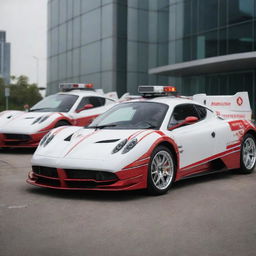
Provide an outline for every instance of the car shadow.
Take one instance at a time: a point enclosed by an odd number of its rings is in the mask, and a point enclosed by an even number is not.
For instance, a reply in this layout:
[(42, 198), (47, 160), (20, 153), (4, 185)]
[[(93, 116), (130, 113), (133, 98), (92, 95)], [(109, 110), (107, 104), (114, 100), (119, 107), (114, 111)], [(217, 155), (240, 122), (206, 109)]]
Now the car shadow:
[(18, 154), (22, 155), (23, 154), (33, 154), (35, 152), (36, 148), (0, 148), (0, 154)]
[(122, 201), (126, 201), (137, 200), (143, 198), (147, 196), (147, 194), (145, 190), (128, 191), (108, 191), (76, 190), (65, 190), (51, 189), (36, 187), (32, 187), (30, 188), (26, 188), (27, 192), (39, 195), (52, 197), (62, 199), (86, 200), (97, 201), (108, 201), (112, 202), (117, 201), (117, 202)]
[(223, 171), (209, 174), (191, 178), (180, 180), (173, 184), (172, 190), (180, 189), (184, 187), (189, 186), (196, 185), (201, 183), (212, 182), (216, 180), (230, 179), (236, 175), (241, 175), (240, 173), (235, 170), (225, 170)]
[[(63, 190), (51, 189), (36, 187), (27, 187), (26, 190), (27, 192), (43, 196), (52, 197), (62, 199), (87, 200), (96, 201), (111, 201), (113, 202), (137, 200), (150, 197), (145, 190), (125, 191), (93, 191), (87, 190), (89, 191), (83, 190)], [(211, 182), (217, 180), (229, 179), (237, 173), (233, 171), (223, 171), (225, 172), (216, 173), (198, 177), (188, 179), (179, 181), (174, 183), (170, 191), (165, 196), (171, 195), (172, 191), (176, 191), (187, 187), (196, 185), (202, 183)]]

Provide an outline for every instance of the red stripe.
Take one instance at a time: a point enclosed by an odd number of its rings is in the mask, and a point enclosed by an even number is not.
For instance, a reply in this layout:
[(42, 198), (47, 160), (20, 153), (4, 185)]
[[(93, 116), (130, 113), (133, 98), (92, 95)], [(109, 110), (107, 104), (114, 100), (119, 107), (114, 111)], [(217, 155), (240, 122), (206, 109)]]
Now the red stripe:
[(66, 153), (64, 157), (65, 157), (79, 144), (84, 140), (97, 132), (99, 130), (92, 132), (92, 133), (87, 135), (80, 140)]
[(128, 139), (129, 141), (132, 137), (133, 138), (144, 132), (144, 130), (139, 130), (141, 131), (138, 131), (129, 136)]
[(230, 145), (229, 145), (225, 148), (228, 149), (238, 146), (240, 146), (242, 144), (240, 142)]
[(220, 158), (226, 155), (226, 154), (234, 152), (240, 149), (241, 148), (234, 148), (236, 149), (231, 149), (223, 152), (204, 159), (195, 163), (189, 165), (180, 169), (180, 171), (184, 171), (185, 169), (189, 169), (199, 165), (202, 164), (203, 164), (210, 161), (215, 159)]
[(152, 131), (146, 134), (142, 137), (140, 139), (138, 142), (139, 142), (149, 135), (153, 133), (155, 133), (155, 131)]
[(64, 125), (63, 127), (61, 127), (55, 131), (54, 131), (53, 135), (56, 135), (57, 134), (62, 130), (66, 128)]

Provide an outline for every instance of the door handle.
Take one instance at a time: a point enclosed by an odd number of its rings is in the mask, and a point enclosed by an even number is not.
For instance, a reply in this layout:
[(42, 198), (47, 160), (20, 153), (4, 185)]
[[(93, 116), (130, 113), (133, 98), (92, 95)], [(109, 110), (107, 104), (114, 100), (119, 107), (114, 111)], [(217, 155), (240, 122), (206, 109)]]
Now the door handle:
[(214, 139), (216, 134), (215, 133), (215, 132), (212, 132), (211, 135)]

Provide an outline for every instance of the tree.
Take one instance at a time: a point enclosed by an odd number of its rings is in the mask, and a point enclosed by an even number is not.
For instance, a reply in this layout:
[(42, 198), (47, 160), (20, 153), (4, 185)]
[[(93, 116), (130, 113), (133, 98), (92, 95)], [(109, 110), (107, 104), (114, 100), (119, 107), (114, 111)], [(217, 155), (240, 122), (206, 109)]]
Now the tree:
[[(9, 105), (9, 109), (16, 110), (24, 110), (23, 106), (26, 104), (30, 105), (28, 106), (32, 106), (36, 103), (42, 99), (42, 96), (40, 95), (38, 87), (34, 84), (29, 84), (29, 80), (27, 76), (22, 75), (18, 77), (12, 77), (12, 79), (15, 83), (8, 85), (10, 89)], [(3, 79), (0, 78), (0, 111), (5, 110), (5, 104), (4, 89), (6, 86), (4, 83)]]

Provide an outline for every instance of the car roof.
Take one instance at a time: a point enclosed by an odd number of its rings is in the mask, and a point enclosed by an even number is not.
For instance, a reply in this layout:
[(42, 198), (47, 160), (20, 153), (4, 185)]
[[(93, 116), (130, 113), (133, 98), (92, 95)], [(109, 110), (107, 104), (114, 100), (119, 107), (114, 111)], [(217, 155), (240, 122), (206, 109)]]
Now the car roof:
[(144, 98), (133, 100), (133, 102), (143, 102), (141, 101), (150, 102), (161, 103), (166, 104), (170, 107), (175, 107), (176, 105), (183, 104), (194, 104), (201, 105), (201, 104), (192, 100), (188, 98), (181, 97), (167, 96), (160, 97), (148, 98)]
[(99, 93), (98, 93), (94, 91), (86, 90), (81, 90), (77, 89), (79, 90), (74, 90), (66, 92), (59, 92), (58, 94), (76, 95), (77, 96), (98, 96), (106, 98), (109, 98), (104, 95)]

